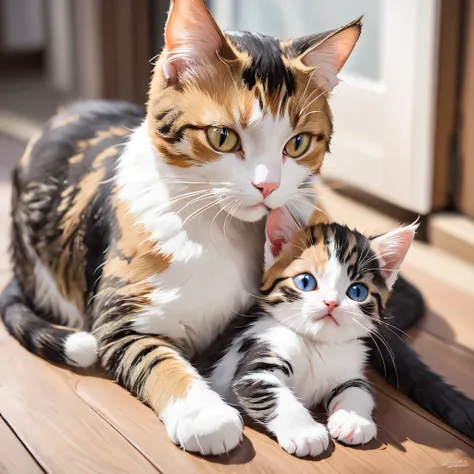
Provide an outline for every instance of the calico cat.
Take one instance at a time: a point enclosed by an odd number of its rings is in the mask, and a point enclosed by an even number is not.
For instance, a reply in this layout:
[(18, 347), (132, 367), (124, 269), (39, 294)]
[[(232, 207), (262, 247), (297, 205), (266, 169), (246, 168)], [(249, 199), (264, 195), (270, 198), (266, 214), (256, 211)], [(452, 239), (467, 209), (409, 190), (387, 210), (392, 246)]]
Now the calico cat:
[[(265, 214), (286, 204), (303, 222), (308, 220), (314, 205), (313, 186), (332, 136), (332, 115), (327, 101), (330, 90), (338, 83), (337, 75), (356, 44), (362, 26), (359, 20), (335, 31), (287, 41), (244, 32), (222, 33), (201, 0), (174, 0), (171, 5), (165, 33), (165, 47), (155, 66), (146, 111), (130, 104), (114, 102), (91, 102), (70, 106), (49, 121), (40, 135), (31, 141), (13, 175), (12, 238), (14, 278), (0, 297), (0, 309), (6, 329), (28, 350), (51, 361), (85, 368), (99, 361), (112, 377), (155, 411), (162, 420), (172, 441), (186, 450), (217, 455), (235, 448), (242, 436), (242, 417), (210, 389), (190, 360), (209, 346), (237, 314), (245, 312), (254, 304), (254, 290), (262, 274)], [(412, 286), (404, 282), (389, 303), (398, 310), (392, 323), (403, 327), (423, 314), (422, 298)], [(406, 372), (419, 362), (415, 354), (405, 358)]]
[[(384, 324), (386, 303), (402, 262), (414, 237), (417, 225), (411, 225), (372, 239), (342, 225), (327, 222), (324, 214), (318, 212), (309, 228), (298, 227), (284, 209), (270, 211), (267, 221), (267, 240), (265, 246), (265, 272), (260, 290), (261, 300), (249, 315), (238, 318), (220, 341), (227, 341), (208, 378), (210, 385), (230, 403), (240, 406), (247, 415), (267, 428), (277, 439), (283, 449), (297, 456), (317, 456), (327, 449), (329, 442), (328, 430), (332, 437), (346, 444), (363, 444), (375, 438), (377, 429), (371, 415), (375, 404), (364, 372), (368, 349), (362, 339)], [(328, 413), (328, 428), (315, 421), (308, 410), (323, 401)]]
[(289, 203), (304, 217), (312, 210), (311, 182), (320, 170), (332, 133), (332, 118), (326, 96), (337, 83), (337, 75), (356, 44), (362, 26), (358, 20), (336, 31), (283, 42), (269, 37), (247, 33), (222, 33), (201, 0), (176, 0), (172, 2), (165, 32), (165, 47), (154, 68), (145, 118), (140, 108), (120, 103), (90, 103), (73, 105), (52, 119), (30, 144), (13, 175), (13, 260), (15, 277), (3, 295), (0, 306), (6, 328), (27, 349), (54, 362), (86, 367), (98, 360), (114, 379), (157, 412), (173, 442), (186, 450), (212, 454), (227, 452), (240, 443), (243, 425), (239, 413), (211, 390), (189, 361), (197, 352), (205, 350), (237, 313), (248, 310), (260, 278), (263, 259), (264, 220), (267, 210)]

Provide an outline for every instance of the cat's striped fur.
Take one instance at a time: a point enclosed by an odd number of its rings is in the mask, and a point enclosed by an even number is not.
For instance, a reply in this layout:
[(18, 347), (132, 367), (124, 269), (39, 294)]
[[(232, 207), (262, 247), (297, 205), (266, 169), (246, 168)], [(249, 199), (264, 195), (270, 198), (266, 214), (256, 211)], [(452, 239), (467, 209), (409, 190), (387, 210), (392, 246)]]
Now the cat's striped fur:
[[(306, 218), (312, 207), (308, 191), (320, 168), (332, 134), (332, 118), (326, 95), (337, 82), (337, 75), (357, 41), (361, 26), (358, 20), (337, 31), (286, 42), (251, 33), (222, 33), (201, 0), (176, 0), (172, 2), (165, 34), (166, 46), (157, 61), (151, 83), (146, 111), (128, 104), (95, 102), (69, 106), (46, 124), (40, 136), (33, 138), (13, 175), (13, 260), (15, 277), (2, 295), (0, 307), (6, 328), (27, 349), (54, 362), (86, 367), (98, 360), (111, 376), (157, 412), (173, 441), (188, 450), (217, 455), (236, 447), (242, 436), (242, 422), (238, 412), (223, 402), (208, 386), (191, 363), (191, 358), (207, 348), (234, 316), (252, 306), (254, 289), (260, 277), (263, 254), (263, 218), (269, 210), (295, 200), (296, 212)], [(297, 159), (284, 154), (286, 143), (300, 133), (310, 137), (309, 146)], [(224, 152), (209, 140), (208, 128), (217, 128), (223, 137), (235, 134), (238, 146)], [(272, 192), (262, 191), (269, 183)]]

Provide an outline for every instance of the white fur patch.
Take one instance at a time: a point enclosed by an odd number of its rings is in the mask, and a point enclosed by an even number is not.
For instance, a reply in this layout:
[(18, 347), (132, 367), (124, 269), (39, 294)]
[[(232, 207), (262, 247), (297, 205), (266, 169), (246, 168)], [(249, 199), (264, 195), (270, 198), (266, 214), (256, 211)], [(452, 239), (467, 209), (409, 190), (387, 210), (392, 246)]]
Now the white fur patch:
[(349, 412), (341, 409), (336, 411), (336, 412), (328, 418), (328, 428), (332, 437), (345, 444), (352, 445), (358, 445), (367, 443), (376, 437), (377, 428), (370, 415), (368, 416), (363, 416), (353, 411)]
[(118, 165), (117, 183), (120, 187), (120, 198), (128, 204), (130, 211), (149, 232), (156, 243), (157, 252), (171, 255), (172, 261), (171, 266), (161, 273), (150, 276), (147, 282), (156, 288), (151, 295), (152, 305), (146, 308), (135, 318), (134, 329), (140, 332), (159, 334), (184, 342), (191, 349), (202, 349), (212, 342), (218, 332), (226, 326), (235, 313), (244, 311), (252, 301), (252, 294), (260, 276), (260, 256), (263, 249), (263, 223), (249, 223), (240, 221), (227, 215), (219, 205), (221, 186), (211, 184), (215, 181), (208, 176), (202, 176), (203, 168), (183, 169), (171, 166), (159, 157), (150, 143), (146, 124), (135, 131)]
[(223, 402), (221, 398), (201, 381), (195, 381), (184, 399), (169, 404), (161, 414), (161, 419), (165, 425), (169, 436), (172, 441), (187, 451), (199, 453), (203, 455), (220, 455), (229, 452), (241, 443), (242, 438), (243, 422), (239, 412)]
[[(327, 430), (325, 426), (315, 421), (309, 412), (286, 386), (282, 386), (278, 391), (278, 401), (275, 414), (275, 418), (270, 421), (267, 426), (270, 431), (276, 436), (279, 443), (284, 450), (299, 457), (312, 456), (317, 456), (326, 450), (329, 444), (329, 438)], [(260, 380), (265, 379), (274, 384), (276, 379), (276, 374), (257, 374), (256, 379)]]
[(83, 332), (77, 332), (67, 337), (64, 344), (65, 353), (71, 365), (84, 368), (91, 366), (97, 361), (97, 353), (98, 347), (96, 338), (91, 333)]

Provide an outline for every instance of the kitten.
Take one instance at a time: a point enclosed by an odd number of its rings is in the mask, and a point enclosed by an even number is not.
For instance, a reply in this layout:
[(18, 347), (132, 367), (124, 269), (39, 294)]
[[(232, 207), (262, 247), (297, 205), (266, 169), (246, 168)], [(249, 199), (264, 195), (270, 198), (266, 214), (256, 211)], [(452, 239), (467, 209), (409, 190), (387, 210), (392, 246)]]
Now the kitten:
[[(226, 336), (231, 341), (213, 368), (209, 379), (211, 386), (229, 402), (240, 406), (247, 415), (267, 428), (277, 439), (283, 449), (297, 456), (317, 456), (327, 449), (330, 435), (343, 443), (353, 445), (367, 443), (376, 436), (376, 426), (372, 418), (374, 402), (364, 371), (368, 350), (362, 339), (384, 322), (386, 302), (402, 262), (414, 237), (417, 225), (406, 226), (375, 238), (369, 238), (356, 231), (335, 223), (327, 223), (322, 213), (316, 216), (311, 227), (300, 230), (285, 210), (271, 211), (267, 223), (267, 240), (265, 250), (266, 270), (261, 288), (261, 301), (250, 316), (241, 317)], [(321, 402), (325, 404), (328, 415), (328, 428), (315, 421), (308, 410)]]

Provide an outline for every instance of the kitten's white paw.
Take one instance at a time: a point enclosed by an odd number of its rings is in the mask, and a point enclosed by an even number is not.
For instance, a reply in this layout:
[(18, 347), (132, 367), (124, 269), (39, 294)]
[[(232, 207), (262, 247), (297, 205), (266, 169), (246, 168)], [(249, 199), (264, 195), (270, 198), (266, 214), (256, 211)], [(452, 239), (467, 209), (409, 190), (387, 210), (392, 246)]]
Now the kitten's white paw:
[(220, 455), (230, 451), (239, 445), (242, 440), (243, 422), (239, 412), (226, 404), (213, 392), (206, 390), (209, 399), (205, 400), (202, 396), (195, 400), (191, 390), (185, 400), (175, 403), (164, 411), (162, 418), (167, 430), (168, 434), (173, 442), (181, 447), (186, 451), (199, 453), (203, 455)]
[(375, 438), (377, 431), (376, 425), (371, 418), (366, 418), (359, 415), (354, 412), (348, 412), (342, 409), (337, 411), (328, 418), (328, 426), (329, 432), (333, 438), (346, 444), (351, 445), (365, 444)]
[(282, 448), (290, 454), (296, 455), (298, 457), (303, 457), (310, 456), (315, 457), (326, 451), (329, 445), (329, 438), (327, 430), (325, 426), (314, 421), (313, 423), (308, 425), (298, 426), (296, 423), (294, 427), (287, 429), (282, 433), (277, 435), (278, 442)]

